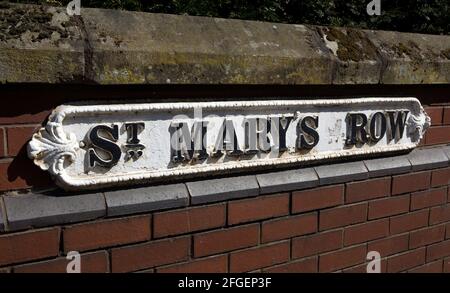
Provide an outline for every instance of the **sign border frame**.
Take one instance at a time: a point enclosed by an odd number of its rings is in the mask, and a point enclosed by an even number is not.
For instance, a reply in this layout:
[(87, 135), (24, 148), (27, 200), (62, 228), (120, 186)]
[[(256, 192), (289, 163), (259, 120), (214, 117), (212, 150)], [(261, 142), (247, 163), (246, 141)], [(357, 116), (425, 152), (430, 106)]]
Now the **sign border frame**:
[[(43, 170), (49, 171), (59, 186), (67, 190), (72, 189), (92, 189), (117, 185), (128, 185), (145, 182), (149, 183), (158, 180), (162, 180), (180, 176), (181, 178), (195, 176), (195, 174), (215, 174), (229, 171), (233, 172), (237, 169), (246, 171), (258, 168), (274, 166), (278, 167), (292, 165), (298, 163), (315, 161), (320, 162), (340, 158), (357, 157), (363, 155), (372, 155), (382, 153), (390, 153), (410, 150), (416, 147), (420, 142), (426, 129), (431, 125), (431, 120), (418, 99), (413, 97), (403, 97), (397, 98), (380, 97), (370, 98), (325, 99), (286, 100), (228, 101), (198, 102), (146, 103), (98, 105), (62, 105), (57, 107), (49, 117), (49, 122), (35, 133), (28, 145), (28, 156)], [(81, 147), (74, 133), (64, 133), (63, 122), (66, 116), (76, 114), (101, 114), (113, 112), (157, 111), (166, 110), (189, 110), (200, 107), (206, 109), (236, 108), (249, 107), (255, 108), (264, 107), (299, 106), (331, 106), (354, 105), (378, 103), (401, 103), (403, 102), (413, 103), (414, 113), (410, 112), (410, 117), (407, 122), (414, 131), (418, 138), (416, 142), (407, 144), (359, 149), (343, 150), (334, 153), (316, 154), (312, 156), (299, 156), (287, 158), (277, 158), (254, 161), (249, 160), (236, 162), (232, 165), (210, 165), (197, 168), (193, 166), (189, 169), (146, 172), (132, 172), (121, 175), (99, 177), (90, 179), (84, 179), (74, 178), (65, 172), (65, 166), (77, 158), (77, 150)]]

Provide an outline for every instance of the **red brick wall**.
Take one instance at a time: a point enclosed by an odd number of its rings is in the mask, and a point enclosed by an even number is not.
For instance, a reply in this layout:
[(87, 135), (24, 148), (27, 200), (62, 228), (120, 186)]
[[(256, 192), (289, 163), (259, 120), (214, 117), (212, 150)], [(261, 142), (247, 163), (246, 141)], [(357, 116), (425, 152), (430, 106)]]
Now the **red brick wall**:
[(432, 126), (427, 132), (425, 136), (425, 144), (428, 145), (442, 144), (446, 144), (450, 143), (450, 105), (442, 104), (444, 105), (436, 105), (430, 106), (425, 108), (427, 112), (430, 116), (432, 120)]
[[(126, 272), (137, 271), (160, 272), (245, 272), (255, 271), (274, 272), (365, 272), (367, 251), (376, 250), (382, 255), (382, 272), (450, 272), (450, 167), (438, 169), (416, 172), (297, 191), (268, 195), (180, 209), (59, 226), (12, 233), (0, 233), (0, 271), (27, 272), (65, 271), (67, 261), (64, 256), (69, 250), (81, 251), (82, 272)], [(26, 156), (26, 143), (50, 111), (46, 110), (35, 114), (0, 117), (0, 192), (54, 186), (47, 173), (39, 170)], [(425, 108), (432, 118), (433, 124), (426, 134), (423, 146), (450, 143), (450, 104), (434, 104)]]
[[(325, 272), (340, 271), (364, 271), (367, 252), (373, 250), (379, 251), (383, 258), (382, 270), (387, 272), (416, 271), (443, 271), (450, 259), (450, 195), (447, 182), (440, 180), (440, 174), (450, 172), (450, 168), (440, 169), (337, 185), (309, 190), (269, 195), (223, 203), (159, 212), (151, 214), (102, 220), (64, 226), (0, 235), (0, 266), (12, 267), (17, 272), (65, 270), (65, 259), (61, 257), (70, 250), (81, 251), (83, 271), (102, 271), (123, 272), (153, 269), (158, 272), (197, 271), (237, 272), (261, 270), (266, 271)], [(377, 191), (358, 198), (361, 186)], [(425, 183), (411, 187), (405, 176)], [(300, 210), (296, 207), (302, 201), (309, 203)]]
[(3, 191), (22, 189), (33, 187), (43, 187), (52, 185), (52, 181), (48, 175), (40, 170), (27, 156), (26, 146), (32, 135), (39, 128), (50, 112), (49, 110), (34, 114), (18, 114), (15, 116), (8, 116), (0, 117), (0, 192)]

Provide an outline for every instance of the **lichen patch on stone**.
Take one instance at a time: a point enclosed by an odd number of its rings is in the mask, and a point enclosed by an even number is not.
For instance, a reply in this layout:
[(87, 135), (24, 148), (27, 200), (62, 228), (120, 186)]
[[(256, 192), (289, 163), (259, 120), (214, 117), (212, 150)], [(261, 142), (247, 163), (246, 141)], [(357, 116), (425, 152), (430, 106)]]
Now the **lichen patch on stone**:
[[(350, 29), (337, 28), (331, 27), (329, 28), (320, 28), (319, 32), (324, 41), (326, 46), (342, 61), (356, 61), (354, 62), (369, 60), (378, 60), (377, 48), (362, 31), (349, 28)], [(336, 49), (336, 52), (333, 50)]]
[(57, 43), (62, 39), (70, 39), (74, 37), (74, 30), (69, 28), (76, 26), (74, 19), (70, 17), (60, 9), (59, 13), (55, 7), (37, 6), (23, 8), (19, 5), (7, 7), (0, 9), (0, 42), (4, 42), (16, 44), (22, 40), (30, 41), (31, 43), (45, 40)]

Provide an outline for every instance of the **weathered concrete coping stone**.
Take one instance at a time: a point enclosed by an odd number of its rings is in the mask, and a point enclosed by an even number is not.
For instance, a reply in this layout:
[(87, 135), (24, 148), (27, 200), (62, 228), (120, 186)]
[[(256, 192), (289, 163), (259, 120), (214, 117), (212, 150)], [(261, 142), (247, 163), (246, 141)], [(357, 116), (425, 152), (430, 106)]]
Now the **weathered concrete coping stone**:
[(187, 206), (189, 202), (189, 195), (185, 185), (183, 184), (172, 184), (170, 185), (166, 185), (136, 188), (105, 192), (107, 211), (108, 216), (113, 216), (130, 214), (148, 212), (157, 210)]
[(360, 180), (368, 178), (369, 174), (367, 169), (362, 160), (357, 162), (339, 163), (341, 164), (325, 165), (314, 167), (318, 175), (320, 184), (322, 185), (331, 184), (335, 184), (350, 181)]
[(445, 167), (449, 165), (449, 159), (442, 148), (431, 148), (429, 149), (417, 149), (412, 151), (408, 156), (408, 158), (412, 166), (412, 171), (416, 171), (428, 169)]
[(450, 36), (443, 36), (314, 26), (297, 24), (285, 24), (240, 20), (145, 13), (102, 9), (82, 8), (80, 17), (68, 17), (64, 7), (56, 7), (11, 4), (9, 8), (0, 9), (0, 26), (13, 27), (21, 21), (21, 26), (14, 29), (9, 28), (0, 33), (0, 82), (79, 83), (120, 84), (379, 84), (450, 83)]
[(382, 158), (367, 160), (364, 161), (364, 163), (369, 172), (369, 177), (378, 177), (397, 174), (404, 173), (410, 171), (412, 167), (407, 155), (400, 155), (402, 156), (397, 156)]
[(262, 194), (296, 190), (311, 188), (319, 185), (319, 179), (316, 172), (313, 168), (303, 168), (305, 169), (292, 170), (262, 174), (258, 174), (256, 177), (260, 186), (260, 191)]
[(191, 204), (200, 204), (205, 203), (245, 197), (255, 196), (259, 194), (259, 186), (255, 175), (251, 175), (249, 176), (244, 176), (225, 178), (207, 180), (191, 182), (186, 183), (191, 197)]
[(84, 221), (106, 216), (106, 210), (104, 198), (101, 193), (87, 194), (68, 196), (48, 196), (40, 194), (10, 195), (3, 196), (9, 229), (14, 230), (25, 229), (35, 227), (41, 227), (54, 225), (58, 224)]

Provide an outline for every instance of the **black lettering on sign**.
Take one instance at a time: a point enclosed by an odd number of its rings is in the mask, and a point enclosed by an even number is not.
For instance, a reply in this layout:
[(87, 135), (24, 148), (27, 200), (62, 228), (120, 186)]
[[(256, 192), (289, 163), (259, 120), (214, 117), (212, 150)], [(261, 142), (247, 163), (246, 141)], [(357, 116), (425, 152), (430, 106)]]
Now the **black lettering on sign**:
[(355, 145), (359, 143), (363, 144), (367, 142), (369, 137), (365, 128), (368, 121), (366, 115), (362, 113), (348, 113), (346, 118), (347, 122), (347, 134), (346, 145)]
[[(104, 125), (98, 125), (92, 128), (89, 132), (88, 136), (91, 143), (93, 147), (88, 149), (89, 162), (89, 166), (92, 168), (98, 165), (106, 168), (110, 168), (116, 164), (119, 160), (121, 156), (121, 149), (116, 143), (118, 139), (119, 135), (119, 130), (118, 125), (113, 125), (111, 127)], [(105, 152), (109, 155), (109, 159), (101, 158), (96, 150), (97, 148)], [(102, 133), (108, 137), (101, 136), (100, 133)]]
[[(289, 117), (284, 117), (278, 118), (278, 127), (275, 129), (278, 129), (278, 148), (280, 152), (286, 151), (287, 150), (286, 141), (286, 134), (290, 124), (293, 119), (293, 116), (287, 116)], [(276, 133), (272, 133), (272, 136), (276, 135)]]
[(136, 145), (140, 143), (140, 141), (138, 137), (139, 132), (143, 130), (145, 126), (146, 125), (142, 122), (138, 122), (140, 123), (127, 123), (126, 122), (125, 127), (128, 133), (127, 142), (129, 144)]
[(223, 153), (223, 151), (226, 151), (228, 155), (233, 156), (238, 156), (244, 153), (240, 148), (235, 130), (234, 125), (232, 120), (225, 119), (220, 129), (215, 146), (214, 150), (213, 157), (220, 157)]
[(245, 139), (244, 154), (248, 155), (252, 155), (258, 153), (258, 141), (257, 143), (258, 135), (257, 131), (258, 123), (258, 118), (246, 118), (243, 123), (244, 125)]
[(409, 113), (409, 111), (387, 111), (387, 114), (389, 118), (390, 131), (389, 134), (389, 140), (393, 139), (398, 140), (402, 138), (403, 136), (404, 131), (406, 123), (406, 120)]
[(145, 123), (141, 122), (136, 122), (134, 123), (127, 123), (125, 124), (125, 128), (127, 131), (127, 144), (124, 146), (127, 148), (126, 153), (127, 154), (125, 159), (128, 160), (132, 158), (136, 160), (142, 156), (143, 154), (143, 150), (146, 147), (142, 144), (140, 144), (140, 140), (138, 137), (139, 133), (145, 129)]
[(271, 132), (271, 122), (270, 118), (257, 118), (258, 122), (257, 137), (258, 135), (258, 147), (260, 151), (265, 152), (270, 152), (271, 150), (271, 142), (269, 136)]
[(171, 160), (174, 162), (188, 161), (194, 158), (203, 160), (209, 157), (206, 151), (206, 141), (207, 127), (208, 121), (196, 121), (193, 125), (192, 129), (190, 130), (187, 122), (175, 122), (170, 125), (171, 141)]
[(369, 127), (370, 137), (372, 142), (377, 142), (381, 140), (384, 136), (386, 132), (386, 124), (387, 124), (385, 115), (381, 112), (377, 112), (373, 114), (372, 114), (370, 118)]
[(318, 116), (307, 116), (301, 119), (297, 125), (299, 136), (298, 134), (299, 139), (297, 143), (297, 148), (302, 149), (311, 149), (318, 144), (319, 140), (319, 135), (316, 129), (318, 128), (319, 124), (319, 120)]

